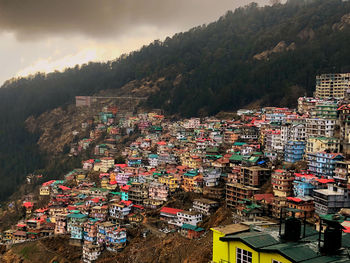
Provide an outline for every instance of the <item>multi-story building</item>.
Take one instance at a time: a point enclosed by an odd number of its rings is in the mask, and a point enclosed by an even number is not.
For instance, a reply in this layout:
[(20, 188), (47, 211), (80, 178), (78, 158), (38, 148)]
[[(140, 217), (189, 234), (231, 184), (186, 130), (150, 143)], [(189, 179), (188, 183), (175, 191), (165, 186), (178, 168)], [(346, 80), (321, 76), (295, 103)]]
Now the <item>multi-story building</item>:
[(103, 205), (101, 206), (93, 206), (91, 209), (89, 216), (92, 218), (98, 219), (103, 221), (106, 220), (108, 212), (108, 207), (107, 205)]
[(167, 186), (168, 190), (170, 193), (174, 193), (176, 190), (180, 188), (180, 183), (181, 183), (178, 178), (172, 175), (165, 175), (158, 178), (159, 183), (160, 183)]
[(178, 209), (167, 207), (162, 207), (160, 211), (160, 219), (165, 221), (170, 225), (176, 225), (177, 221), (177, 213), (183, 211), (182, 209)]
[(317, 98), (321, 98), (326, 99), (331, 98), (340, 99), (344, 98), (345, 93), (348, 88), (350, 88), (350, 73), (338, 73), (334, 74), (324, 74), (317, 76), (316, 77), (316, 90), (314, 96)]
[(91, 263), (96, 261), (100, 255), (103, 249), (103, 247), (98, 244), (87, 243), (85, 244), (84, 242), (83, 249), (82, 262), (87, 263)]
[(66, 233), (67, 229), (66, 230), (67, 224), (67, 214), (58, 214), (56, 215), (55, 216), (55, 228), (54, 233), (55, 235), (64, 234)]
[(298, 100), (298, 113), (303, 114), (310, 114), (316, 107), (316, 103), (320, 100), (313, 97), (299, 97)]
[(193, 210), (194, 210), (206, 215), (210, 215), (213, 211), (214, 209), (218, 207), (219, 203), (216, 201), (211, 200), (209, 199), (202, 198), (198, 199), (195, 199), (193, 202)]
[(265, 134), (265, 140), (264, 147), (267, 151), (278, 152), (283, 152), (283, 143), (281, 135), (281, 130), (277, 129), (273, 130), (267, 130)]
[(225, 130), (223, 136), (223, 142), (226, 144), (232, 144), (238, 140), (239, 138), (239, 134), (234, 132), (231, 130)]
[(328, 178), (332, 178), (334, 175), (335, 166), (338, 161), (341, 161), (345, 158), (339, 153), (338, 153), (316, 152), (314, 153), (310, 153), (307, 155), (308, 167), (310, 172), (320, 177), (323, 176)]
[(157, 167), (158, 165), (158, 154), (149, 154), (148, 157), (149, 165), (152, 167)]
[(295, 173), (294, 176), (295, 176), (295, 180), (293, 182), (293, 190), (294, 196), (298, 197), (311, 196), (313, 195), (313, 190), (315, 187), (315, 182), (317, 178), (316, 176), (312, 174), (302, 173)]
[(314, 214), (315, 207), (314, 206), (313, 198), (309, 197), (287, 197), (287, 207), (289, 208), (296, 209), (300, 210), (300, 212), (296, 212), (295, 215), (296, 218), (312, 218)]
[(328, 189), (317, 189), (313, 191), (314, 193), (315, 212), (319, 215), (326, 214), (333, 214), (337, 212), (342, 208), (350, 208), (350, 199), (349, 190), (345, 188), (337, 186), (333, 184), (328, 184)]
[(149, 185), (149, 190), (148, 188), (149, 194), (149, 199), (164, 201), (167, 201), (168, 193), (168, 189), (167, 185), (161, 183), (155, 182), (151, 182)]
[(341, 106), (340, 106), (338, 110), (339, 112), (339, 116), (340, 134), (340, 140), (342, 151), (345, 155), (350, 155), (350, 104), (345, 104)]
[(67, 227), (67, 231), (71, 234), (71, 238), (74, 239), (82, 240), (83, 238), (83, 225), (84, 223), (87, 219), (87, 215), (86, 215), (79, 213), (72, 213), (67, 215), (67, 221), (68, 219)]
[(292, 195), (293, 191), (293, 187), (294, 175), (290, 172), (285, 170), (279, 169), (278, 169), (273, 172), (271, 177), (271, 181), (273, 188), (273, 192), (275, 196), (282, 197), (287, 197)]
[(196, 170), (189, 170), (184, 174), (182, 187), (184, 191), (189, 192), (191, 192), (202, 193), (203, 189), (203, 176)]
[(337, 113), (338, 105), (336, 101), (318, 101), (316, 104), (316, 108), (314, 109), (315, 113), (314, 115), (318, 118), (332, 119), (336, 119), (337, 117)]
[(335, 131), (337, 124), (337, 120), (335, 119), (312, 118), (311, 118), (307, 118), (309, 119), (306, 119), (306, 137), (334, 137), (335, 135)]
[(350, 161), (340, 161), (335, 164), (334, 176), (333, 177), (336, 182), (338, 185), (345, 186), (350, 185), (350, 181), (349, 183), (350, 177), (349, 178), (350, 168)]
[(285, 161), (287, 162), (294, 163), (303, 159), (304, 152), (305, 150), (305, 141), (289, 141), (285, 144), (284, 157)]
[(307, 139), (306, 150), (306, 154), (315, 152), (328, 151), (336, 153), (340, 151), (340, 140), (336, 138), (332, 137), (310, 137)]
[(208, 169), (204, 171), (203, 176), (204, 186), (209, 187), (214, 187), (218, 185), (221, 174), (221, 171), (218, 169)]
[(280, 218), (282, 209), (286, 208), (287, 206), (287, 198), (285, 197), (279, 196), (275, 196), (272, 201), (271, 206), (271, 213), (272, 217), (276, 218)]
[(203, 187), (203, 196), (210, 199), (218, 200), (222, 200), (224, 198), (225, 194), (225, 188), (223, 187)]
[(89, 218), (86, 222), (83, 223), (83, 233), (84, 241), (92, 243), (96, 242), (97, 238), (97, 225), (98, 219), (93, 218)]
[(306, 139), (306, 129), (305, 120), (303, 119), (297, 122), (287, 123), (286, 123), (281, 126), (281, 137), (282, 143), (286, 143), (289, 141), (302, 141)]
[(177, 214), (176, 225), (180, 227), (184, 224), (188, 224), (192, 225), (197, 226), (198, 223), (202, 221), (202, 214), (196, 211), (179, 211), (181, 212), (177, 212)]
[(236, 207), (239, 203), (239, 201), (243, 201), (244, 199), (248, 199), (254, 196), (260, 189), (258, 188), (243, 185), (239, 183), (227, 183), (226, 186), (226, 205), (227, 207), (235, 209)]
[(121, 201), (119, 202), (114, 202), (109, 204), (109, 212), (110, 216), (113, 220), (114, 221), (117, 219), (121, 219), (121, 220), (125, 219), (130, 212), (131, 211), (132, 203), (131, 201)]
[(142, 205), (144, 200), (148, 198), (148, 188), (146, 184), (137, 182), (133, 182), (128, 192), (129, 197), (128, 195), (129, 200), (138, 205)]
[(269, 180), (271, 175), (271, 171), (270, 169), (264, 168), (258, 166), (244, 167), (244, 166), (240, 168), (240, 173), (238, 178), (238, 182), (244, 185), (254, 187), (260, 187)]

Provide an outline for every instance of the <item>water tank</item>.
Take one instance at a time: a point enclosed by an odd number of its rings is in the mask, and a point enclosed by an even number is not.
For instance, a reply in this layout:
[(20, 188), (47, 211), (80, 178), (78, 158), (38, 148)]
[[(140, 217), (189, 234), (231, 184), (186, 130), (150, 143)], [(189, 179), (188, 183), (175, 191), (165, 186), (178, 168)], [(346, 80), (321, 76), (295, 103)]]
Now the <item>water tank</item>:
[(341, 227), (337, 226), (328, 225), (324, 233), (324, 241), (323, 252), (327, 254), (335, 254), (341, 247), (342, 235), (342, 231)]
[(293, 217), (289, 217), (291, 218), (287, 218), (285, 222), (285, 229), (283, 239), (287, 241), (297, 241), (300, 239), (301, 231), (301, 222), (300, 220)]

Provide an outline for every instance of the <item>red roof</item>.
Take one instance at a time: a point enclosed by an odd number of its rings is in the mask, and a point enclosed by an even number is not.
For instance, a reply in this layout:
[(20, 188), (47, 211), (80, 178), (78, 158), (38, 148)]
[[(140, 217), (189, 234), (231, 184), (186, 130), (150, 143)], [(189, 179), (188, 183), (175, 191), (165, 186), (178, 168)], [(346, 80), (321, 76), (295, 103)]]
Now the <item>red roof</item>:
[(135, 208), (142, 209), (143, 211), (144, 207), (140, 205), (134, 204), (133, 207)]
[(329, 183), (335, 182), (334, 181), (334, 179), (316, 179), (316, 181), (317, 181), (324, 184)]
[(165, 207), (164, 207), (159, 211), (162, 213), (164, 213), (176, 215), (178, 211), (179, 212), (181, 212), (184, 210), (180, 209)]
[(121, 187), (121, 190), (126, 191), (128, 191), (130, 187), (130, 185), (125, 185)]
[(33, 207), (33, 203), (29, 202), (25, 202), (24, 204), (23, 202), (23, 206), (27, 208), (32, 207)]
[(302, 199), (295, 197), (287, 197), (288, 200), (296, 202), (301, 202), (302, 200)]
[(271, 203), (274, 197), (273, 194), (255, 194), (254, 197), (255, 200), (258, 201), (264, 200), (268, 203)]
[(64, 191), (69, 190), (71, 190), (71, 188), (61, 185), (59, 185), (59, 188)]
[(160, 141), (156, 143), (159, 145), (164, 145), (168, 144), (164, 141)]
[(50, 180), (50, 181), (43, 183), (42, 186), (46, 186), (50, 185), (56, 181), (57, 180)]
[(132, 205), (132, 201), (123, 201), (125, 200), (121, 201), (123, 203), (128, 206)]
[(127, 167), (127, 164), (115, 164), (116, 167), (124, 168)]

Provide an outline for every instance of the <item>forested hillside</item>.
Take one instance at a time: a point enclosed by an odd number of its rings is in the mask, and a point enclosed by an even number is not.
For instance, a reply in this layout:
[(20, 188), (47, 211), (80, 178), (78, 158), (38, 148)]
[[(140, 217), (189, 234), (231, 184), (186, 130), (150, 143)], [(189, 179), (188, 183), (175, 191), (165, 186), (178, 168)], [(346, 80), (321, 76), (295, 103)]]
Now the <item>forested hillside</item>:
[(256, 102), (260, 105), (293, 105), (297, 96), (306, 94), (311, 95), (313, 91), (315, 75), (320, 73), (350, 71), (350, 2), (338, 0), (289, 0), (287, 4), (270, 6), (261, 8), (254, 4), (227, 13), (217, 21), (208, 25), (199, 26), (184, 33), (179, 33), (162, 41), (157, 41), (134, 52), (107, 63), (92, 63), (60, 72), (43, 74), (7, 81), (0, 90), (0, 181), (0, 199), (4, 200), (24, 179), (27, 173), (46, 166), (46, 153), (40, 153), (36, 146), (37, 136), (27, 133), (23, 122), (31, 115), (38, 115), (48, 110), (72, 103), (75, 95), (89, 95), (105, 89), (117, 89), (133, 80), (165, 78), (160, 87), (160, 91), (149, 98), (145, 106), (164, 109), (167, 113), (189, 116), (214, 114), (222, 110), (234, 110)]

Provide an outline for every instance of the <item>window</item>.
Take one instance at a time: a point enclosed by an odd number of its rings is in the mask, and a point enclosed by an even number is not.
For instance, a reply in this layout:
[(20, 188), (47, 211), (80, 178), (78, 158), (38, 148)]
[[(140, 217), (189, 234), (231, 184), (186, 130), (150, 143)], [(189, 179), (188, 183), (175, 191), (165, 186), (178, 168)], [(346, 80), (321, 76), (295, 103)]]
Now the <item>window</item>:
[(279, 261), (273, 259), (272, 262), (273, 263), (283, 263)]
[(252, 253), (248, 251), (244, 250), (240, 248), (237, 248), (236, 259), (236, 263), (252, 263)]

